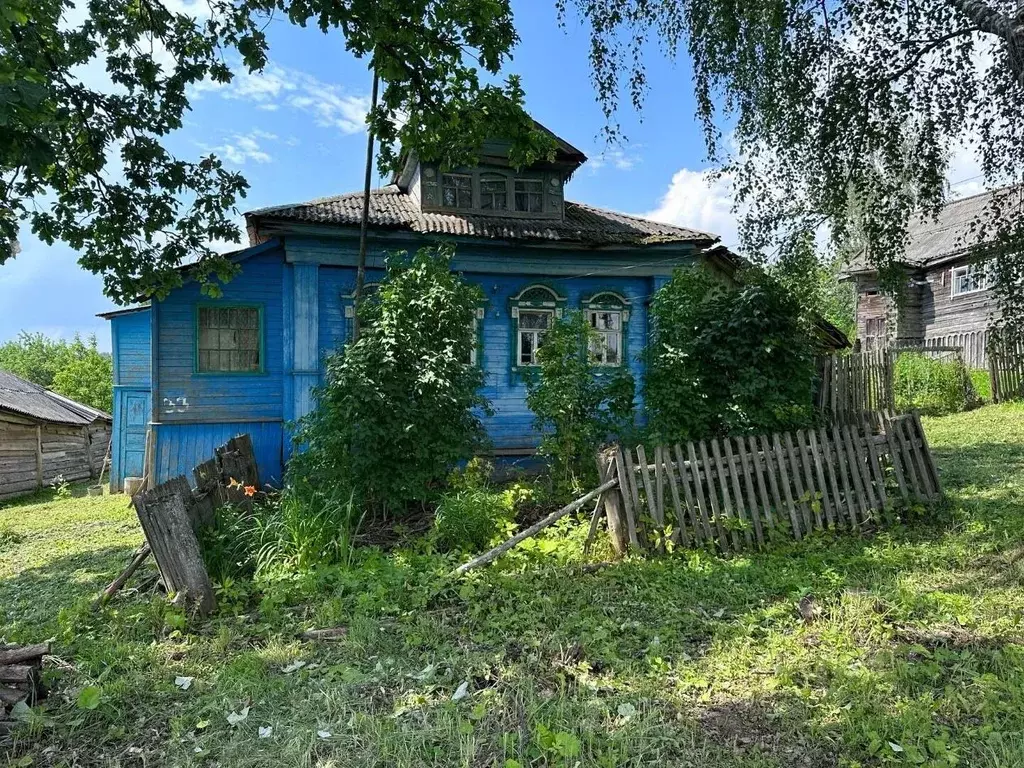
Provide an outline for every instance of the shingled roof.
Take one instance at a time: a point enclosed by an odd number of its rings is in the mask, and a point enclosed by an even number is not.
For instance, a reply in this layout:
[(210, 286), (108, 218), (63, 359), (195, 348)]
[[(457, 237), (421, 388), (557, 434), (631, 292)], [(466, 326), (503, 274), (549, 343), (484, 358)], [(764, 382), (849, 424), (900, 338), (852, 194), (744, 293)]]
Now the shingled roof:
[(7, 410), (17, 414), (42, 421), (76, 425), (85, 425), (90, 424), (98, 419), (111, 420), (111, 416), (103, 412), (57, 394), (8, 372), (0, 371), (0, 410)]
[[(1003, 188), (949, 202), (939, 212), (937, 219), (925, 214), (912, 217), (908, 225), (908, 243), (900, 262), (913, 267), (921, 268), (953, 256), (957, 256), (978, 243), (979, 233), (976, 228), (979, 222), (990, 225), (994, 223), (990, 206), (996, 196), (1008, 196), (1014, 194), (1012, 189)], [(859, 256), (851, 260), (844, 272), (849, 273), (874, 270), (865, 257)], [(1007, 198), (1003, 203), (1004, 215), (1010, 213), (1006, 208), (1020, 209), (1021, 190), (1016, 190), (1017, 201)]]
[[(509, 240), (562, 242), (589, 245), (624, 245), (639, 246), (663, 243), (689, 243), (699, 246), (710, 245), (718, 236), (705, 232), (661, 223), (566, 200), (563, 220), (535, 218), (508, 218), (421, 211), (417, 199), (393, 184), (370, 192), (369, 225), (375, 228), (410, 231), (417, 233)], [(247, 219), (286, 221), (325, 225), (358, 226), (361, 220), (362, 194), (357, 192), (295, 204), (260, 209), (246, 214)]]

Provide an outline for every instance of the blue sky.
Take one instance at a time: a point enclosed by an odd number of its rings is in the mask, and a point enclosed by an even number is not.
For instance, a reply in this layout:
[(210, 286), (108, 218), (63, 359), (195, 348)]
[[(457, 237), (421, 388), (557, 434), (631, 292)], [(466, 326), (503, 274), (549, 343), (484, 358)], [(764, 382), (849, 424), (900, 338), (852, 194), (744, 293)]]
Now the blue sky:
[[(650, 90), (642, 115), (624, 105), (618, 116), (628, 141), (608, 148), (599, 135), (605, 122), (589, 80), (587, 32), (571, 17), (563, 30), (557, 23), (554, 0), (520, 0), (513, 5), (521, 41), (506, 71), (521, 75), (529, 109), (535, 118), (582, 150), (592, 159), (575, 176), (566, 190), (568, 198), (714, 232), (731, 245), (737, 237), (726, 183), (708, 183), (703, 140), (695, 120), (691, 73), (686, 58), (672, 63), (653, 48), (647, 62)], [(361, 118), (368, 102), (369, 78), (365, 63), (346, 53), (340, 36), (291, 26), (283, 19), (269, 24), (270, 64), (261, 75), (240, 75), (229, 87), (197, 89), (185, 127), (170, 139), (171, 150), (190, 158), (214, 150), (231, 166), (242, 171), (252, 186), (239, 211), (359, 190), (365, 144)], [(94, 314), (114, 307), (103, 295), (100, 279), (79, 268), (73, 251), (65, 245), (45, 246), (24, 230), (21, 255), (0, 268), (0, 344), (23, 330), (58, 336), (96, 333), (102, 350), (110, 347), (108, 326)], [(173, 0), (168, 3), (194, 13), (206, 5), (199, 0)], [(101, 65), (83, 71), (83, 81), (103, 82)]]

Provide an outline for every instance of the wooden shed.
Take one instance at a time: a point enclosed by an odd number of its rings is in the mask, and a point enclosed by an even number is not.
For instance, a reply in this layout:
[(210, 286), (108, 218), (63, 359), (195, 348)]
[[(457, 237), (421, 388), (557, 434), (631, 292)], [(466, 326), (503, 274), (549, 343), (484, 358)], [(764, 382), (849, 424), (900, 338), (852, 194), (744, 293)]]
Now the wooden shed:
[(51, 484), (59, 477), (69, 482), (98, 477), (110, 442), (112, 419), (110, 415), (52, 392), (4, 371), (0, 371), (0, 500), (26, 494)]

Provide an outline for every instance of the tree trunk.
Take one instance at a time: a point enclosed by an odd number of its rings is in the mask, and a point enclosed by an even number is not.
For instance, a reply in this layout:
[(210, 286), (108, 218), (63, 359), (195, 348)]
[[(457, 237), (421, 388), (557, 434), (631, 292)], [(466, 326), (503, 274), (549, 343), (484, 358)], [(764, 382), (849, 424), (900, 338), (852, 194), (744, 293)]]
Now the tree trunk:
[[(368, 125), (367, 130), (367, 145), (359, 245), (356, 281), (353, 297), (353, 341), (358, 340), (360, 331), (359, 311), (362, 298), (362, 293), (365, 280), (365, 267), (367, 247), (368, 222), (373, 163), (374, 137), (372, 126)], [(371, 113), (377, 104), (379, 78), (375, 64), (371, 93)]]
[(948, 0), (951, 6), (957, 9), (981, 31), (999, 37), (1007, 44), (1009, 57), (1008, 64), (1018, 82), (1024, 87), (1024, 5), (1020, 6), (1014, 16), (1007, 15), (983, 0)]

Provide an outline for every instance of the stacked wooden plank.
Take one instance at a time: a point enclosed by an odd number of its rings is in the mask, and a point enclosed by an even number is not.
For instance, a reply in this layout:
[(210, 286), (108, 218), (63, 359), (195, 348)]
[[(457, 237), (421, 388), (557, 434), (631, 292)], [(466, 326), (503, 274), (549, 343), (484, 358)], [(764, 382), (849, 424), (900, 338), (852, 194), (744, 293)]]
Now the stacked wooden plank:
[(664, 548), (667, 531), (675, 543), (685, 547), (706, 546), (725, 553), (761, 546), (778, 535), (801, 539), (813, 531), (828, 528), (859, 529), (869, 521), (875, 521), (895, 496), (907, 502), (927, 502), (941, 497), (941, 486), (917, 413), (902, 416), (880, 415), (873, 424), (846, 424), (780, 434), (709, 439), (647, 449), (642, 445), (627, 451), (616, 445), (599, 459), (602, 478), (618, 477), (620, 488), (605, 495), (605, 510), (614, 547), (620, 551)]
[[(184, 600), (191, 609), (203, 616), (214, 610), (216, 603), (211, 583), (203, 561), (198, 536), (201, 529), (213, 522), (216, 508), (225, 502), (249, 504), (258, 483), (258, 469), (250, 436), (245, 434), (233, 438), (215, 450), (215, 456), (194, 468), (193, 475), (196, 485), (194, 490), (184, 476), (176, 477), (151, 489), (133, 495), (132, 500), (145, 535), (149, 550), (154, 555), (166, 588)], [(135, 557), (124, 574), (110, 586), (98, 602), (102, 603), (120, 587), (145, 556), (141, 551)]]
[(0, 737), (5, 736), (13, 727), (12, 711), (21, 701), (32, 707), (45, 692), (40, 682), (40, 675), (43, 656), (50, 654), (50, 647), (47, 642), (28, 646), (4, 645), (0, 644)]

